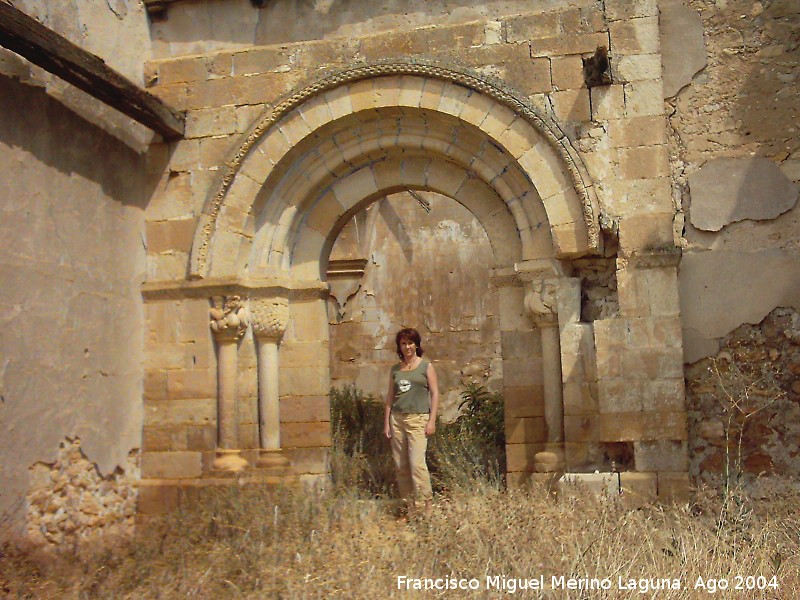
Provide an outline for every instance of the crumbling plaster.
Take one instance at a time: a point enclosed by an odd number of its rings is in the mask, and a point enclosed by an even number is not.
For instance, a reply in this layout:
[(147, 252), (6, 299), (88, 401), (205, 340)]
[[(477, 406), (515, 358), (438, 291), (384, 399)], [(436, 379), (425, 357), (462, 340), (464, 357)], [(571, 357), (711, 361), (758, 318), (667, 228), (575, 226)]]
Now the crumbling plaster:
[(21, 531), (29, 482), (29, 468), (38, 463), (53, 464), (64, 439), (80, 437), (85, 456), (103, 476), (120, 467), (127, 468), (129, 454), (140, 447), (142, 420), (143, 325), (140, 286), (144, 276), (144, 208), (148, 195), (144, 157), (99, 127), (86, 122), (43, 89), (0, 75), (0, 161), (3, 201), (0, 222), (0, 312), (0, 426), (0, 535)]
[(689, 175), (689, 184), (692, 201), (690, 212), (690, 221), (693, 226), (704, 231), (718, 231), (731, 223), (747, 219), (756, 220), (771, 220), (790, 210), (797, 202), (798, 186), (786, 177), (774, 162), (762, 157), (722, 158), (709, 160), (697, 171)]
[[(797, 183), (800, 178), (800, 133), (796, 125), (800, 116), (800, 92), (796, 82), (800, 76), (800, 47), (795, 34), (800, 23), (800, 6), (790, 2), (728, 2), (711, 4), (690, 0), (677, 10), (686, 18), (690, 9), (702, 20), (703, 32), (693, 32), (694, 42), (684, 40), (688, 48), (699, 47), (701, 34), (707, 48), (707, 65), (667, 103), (670, 122), (669, 147), (673, 178), (673, 194), (680, 209), (678, 220), (684, 252), (679, 274), (686, 363), (717, 353), (720, 339), (743, 323), (758, 323), (776, 306), (797, 306), (799, 215), (797, 204)], [(676, 40), (665, 41), (670, 34), (669, 19), (662, 20), (662, 38), (666, 47)], [(665, 51), (665, 78), (670, 69), (667, 60), (682, 60)], [(661, 4), (663, 15), (676, 7), (675, 1)]]
[(675, 96), (682, 88), (691, 83), (693, 77), (706, 66), (707, 60), (703, 32), (703, 25), (698, 12), (682, 4), (679, 0), (664, 0), (659, 4), (660, 14), (661, 48), (662, 72), (664, 88), (664, 97), (669, 98)]

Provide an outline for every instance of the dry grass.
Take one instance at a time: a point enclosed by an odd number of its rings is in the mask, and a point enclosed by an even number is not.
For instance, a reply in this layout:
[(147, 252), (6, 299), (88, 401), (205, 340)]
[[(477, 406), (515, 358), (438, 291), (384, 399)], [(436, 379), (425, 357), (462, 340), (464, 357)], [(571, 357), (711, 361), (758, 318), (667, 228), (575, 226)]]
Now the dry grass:
[[(698, 577), (727, 578), (733, 587), (735, 575), (777, 576), (779, 590), (717, 592), (716, 598), (795, 598), (800, 584), (800, 505), (797, 498), (776, 499), (768, 503), (739, 504), (722, 515), (714, 502), (701, 502), (689, 508), (628, 508), (617, 499), (602, 499), (580, 492), (553, 497), (538, 491), (506, 491), (476, 480), (471, 491), (453, 490), (448, 498), (439, 497), (436, 512), (429, 518), (408, 524), (398, 523), (386, 502), (367, 498), (352, 490), (310, 494), (299, 490), (231, 489), (210, 491), (190, 509), (140, 531), (135, 539), (110, 549), (57, 555), (45, 555), (4, 548), (0, 557), (0, 590), (10, 598), (379, 598), (403, 595), (397, 589), (397, 576), (478, 578), (482, 592), (428, 592), (425, 596), (496, 597), (505, 592), (486, 590), (486, 576), (529, 578), (554, 576), (612, 578), (610, 591), (516, 592), (516, 597), (589, 598), (706, 598), (708, 592), (692, 589)], [(644, 593), (617, 588), (618, 578), (679, 578), (683, 589)]]

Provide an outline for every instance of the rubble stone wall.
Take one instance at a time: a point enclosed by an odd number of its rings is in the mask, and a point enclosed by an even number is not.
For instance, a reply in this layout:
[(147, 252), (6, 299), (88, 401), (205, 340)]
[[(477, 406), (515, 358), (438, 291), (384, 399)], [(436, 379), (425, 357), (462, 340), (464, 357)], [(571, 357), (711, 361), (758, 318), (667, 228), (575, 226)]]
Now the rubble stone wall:
[(774, 310), (758, 325), (744, 324), (723, 338), (720, 351), (716, 356), (702, 359), (687, 368), (689, 421), (690, 474), (699, 483), (719, 485), (728, 477), (732, 484), (742, 483), (758, 493), (767, 494), (800, 477), (800, 315), (793, 309), (778, 308)]
[(55, 462), (33, 464), (29, 471), (30, 485), (27, 497), (27, 530), (29, 538), (36, 543), (75, 545), (105, 536), (129, 536), (133, 531), (137, 505), (137, 485), (139, 478), (139, 451), (132, 451), (125, 463), (115, 468), (113, 472), (106, 476), (100, 475), (95, 464), (89, 461), (82, 451), (80, 439), (67, 439), (60, 444)]

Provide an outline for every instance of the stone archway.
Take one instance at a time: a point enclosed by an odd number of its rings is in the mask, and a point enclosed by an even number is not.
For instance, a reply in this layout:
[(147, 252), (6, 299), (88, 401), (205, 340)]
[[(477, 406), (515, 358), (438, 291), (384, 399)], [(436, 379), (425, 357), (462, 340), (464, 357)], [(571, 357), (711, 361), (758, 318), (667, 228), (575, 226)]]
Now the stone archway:
[[(495, 281), (499, 288), (501, 330), (517, 340), (503, 348), (504, 385), (509, 403), (509, 472), (530, 473), (534, 456), (548, 442), (563, 444), (561, 364), (555, 288), (564, 289), (558, 300), (568, 305), (579, 292), (569, 285), (560, 261), (598, 252), (600, 243), (596, 204), (577, 155), (557, 127), (502, 90), (469, 75), (430, 66), (390, 64), (357, 69), (340, 74), (300, 91), (263, 117), (232, 158), (218, 188), (211, 192), (196, 232), (191, 259), (191, 277), (211, 280), (265, 282), (253, 285), (253, 330), (269, 351), (260, 352), (259, 387), (263, 414), (274, 415), (261, 425), (269, 430), (263, 450), (283, 452), (294, 463), (316, 459), (330, 442), (325, 398), (329, 386), (326, 301), (320, 290), (332, 244), (340, 230), (355, 213), (378, 198), (403, 190), (427, 190), (451, 197), (471, 211), (485, 229), (494, 253)], [(272, 346), (283, 338), (280, 355)], [(280, 426), (275, 420), (280, 395)], [(278, 377), (279, 387), (266, 385)]]

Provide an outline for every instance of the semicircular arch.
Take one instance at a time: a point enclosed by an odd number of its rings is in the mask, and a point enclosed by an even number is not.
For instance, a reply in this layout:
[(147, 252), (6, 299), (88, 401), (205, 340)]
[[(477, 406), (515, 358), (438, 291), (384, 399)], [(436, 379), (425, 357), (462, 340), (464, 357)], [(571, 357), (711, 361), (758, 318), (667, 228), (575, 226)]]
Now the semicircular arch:
[[(334, 75), (300, 91), (269, 112), (255, 127), (226, 166), (226, 172), (206, 202), (194, 240), (190, 274), (194, 277), (207, 277), (215, 239), (229, 240), (247, 233), (224, 225), (244, 216), (254, 220), (258, 198), (274, 198), (272, 191), (301, 171), (297, 157), (317, 154), (324, 165), (325, 153), (320, 151), (327, 138), (319, 134), (332, 124), (361, 123), (362, 137), (349, 147), (352, 157), (341, 151), (329, 173), (334, 176), (359, 156), (368, 158), (386, 153), (390, 148), (401, 149), (418, 145), (421, 152), (432, 152), (425, 131), (398, 130), (392, 135), (363, 135), (363, 131), (392, 131), (387, 125), (412, 113), (432, 122), (448, 119), (479, 135), (479, 143), (499, 150), (509, 162), (504, 168), (485, 166), (484, 181), (516, 169), (535, 191), (546, 213), (556, 257), (578, 256), (598, 250), (599, 230), (593, 194), (578, 156), (557, 127), (505, 91), (471, 75), (433, 66), (395, 63), (357, 68)], [(281, 200), (256, 212), (274, 217), (285, 210)], [(238, 260), (244, 253), (225, 252), (229, 260)], [(342, 137), (352, 134), (352, 128), (339, 128)], [(450, 144), (450, 153), (458, 155), (458, 147)], [(230, 272), (232, 264), (214, 271)], [(297, 210), (301, 201), (288, 202)], [(439, 151), (448, 152), (439, 139)], [(302, 212), (290, 220), (303, 219)]]

